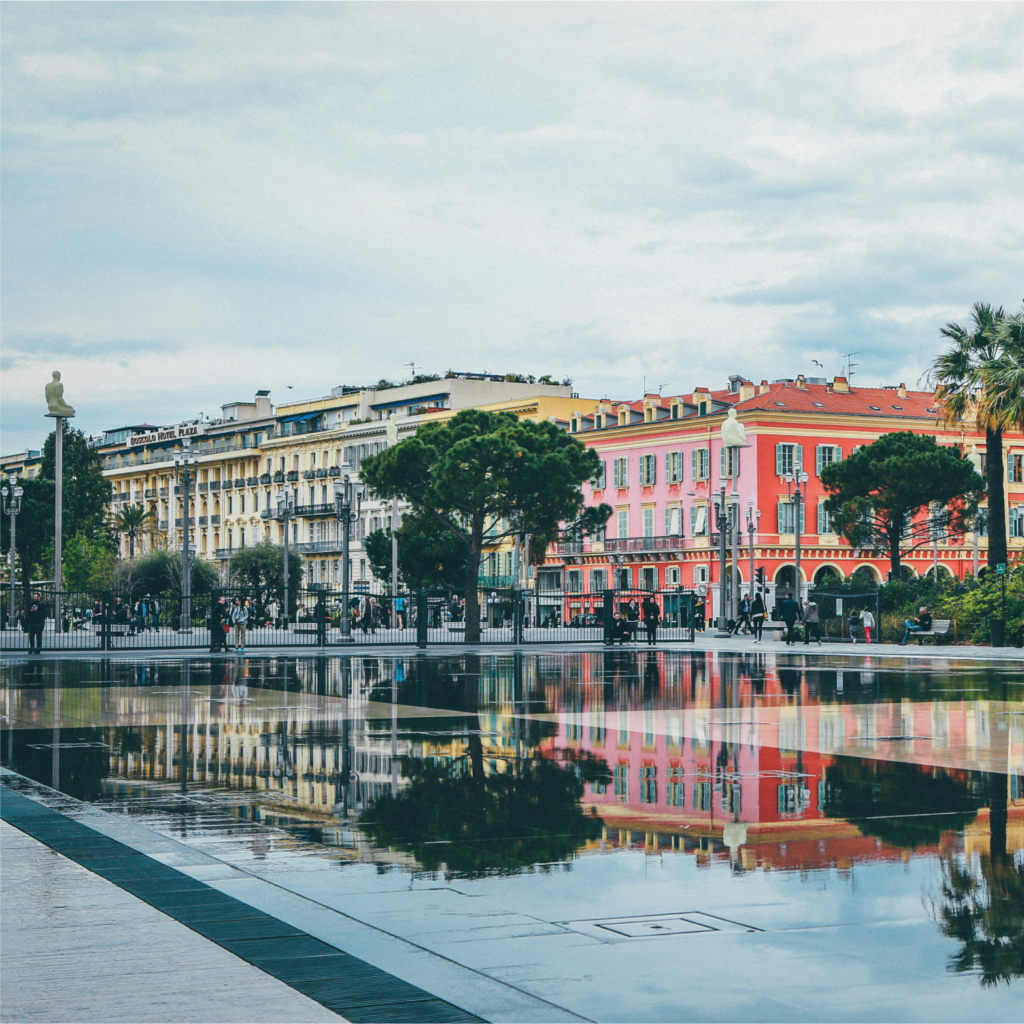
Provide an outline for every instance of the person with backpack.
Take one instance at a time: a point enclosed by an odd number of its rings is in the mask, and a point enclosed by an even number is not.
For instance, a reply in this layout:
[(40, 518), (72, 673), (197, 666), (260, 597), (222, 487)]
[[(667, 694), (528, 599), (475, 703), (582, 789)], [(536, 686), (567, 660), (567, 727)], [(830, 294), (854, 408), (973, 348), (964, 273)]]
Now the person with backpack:
[(851, 640), (855, 645), (857, 642), (857, 631), (861, 628), (862, 624), (861, 616), (858, 610), (854, 609), (851, 613), (848, 620), (848, 626)]
[(234, 651), (243, 654), (245, 650), (246, 628), (249, 616), (249, 608), (239, 598), (235, 598), (230, 613), (230, 620), (234, 627), (235, 635), (235, 642)]

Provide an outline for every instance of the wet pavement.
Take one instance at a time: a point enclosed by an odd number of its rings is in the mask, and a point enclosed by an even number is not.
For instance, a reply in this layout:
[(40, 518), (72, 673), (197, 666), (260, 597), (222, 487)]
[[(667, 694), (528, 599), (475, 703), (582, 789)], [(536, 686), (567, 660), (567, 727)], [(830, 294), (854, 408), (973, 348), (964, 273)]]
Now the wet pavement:
[(487, 1020), (1004, 1020), (1019, 1017), (1024, 943), (1024, 663), (839, 652), (608, 651), (191, 658), (8, 661), (3, 667), (3, 784), (463, 1011)]

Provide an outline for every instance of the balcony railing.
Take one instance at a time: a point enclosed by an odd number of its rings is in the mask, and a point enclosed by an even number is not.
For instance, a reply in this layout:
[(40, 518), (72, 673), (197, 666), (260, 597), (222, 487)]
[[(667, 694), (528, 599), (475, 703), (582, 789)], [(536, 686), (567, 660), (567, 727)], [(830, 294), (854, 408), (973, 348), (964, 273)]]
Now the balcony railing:
[(295, 507), (294, 515), (299, 516), (315, 516), (334, 515), (335, 511), (335, 507), (334, 503), (322, 503), (318, 504), (299, 505)]
[(340, 539), (332, 541), (303, 542), (292, 545), (292, 549), (304, 554), (333, 553), (340, 553), (342, 549), (342, 542)]
[(670, 550), (681, 550), (684, 546), (684, 538), (680, 536), (653, 536), (647, 537), (606, 539), (604, 543), (604, 552), (628, 552)]
[(565, 542), (559, 542), (553, 545), (554, 552), (558, 554), (575, 554), (583, 552), (583, 541), (567, 541)]
[(157, 489), (146, 489), (144, 492), (144, 497), (147, 499), (155, 499), (157, 496)]
[(494, 575), (486, 576), (482, 575), (478, 577), (478, 586), (482, 589), (507, 589), (514, 587), (514, 577), (510, 575)]

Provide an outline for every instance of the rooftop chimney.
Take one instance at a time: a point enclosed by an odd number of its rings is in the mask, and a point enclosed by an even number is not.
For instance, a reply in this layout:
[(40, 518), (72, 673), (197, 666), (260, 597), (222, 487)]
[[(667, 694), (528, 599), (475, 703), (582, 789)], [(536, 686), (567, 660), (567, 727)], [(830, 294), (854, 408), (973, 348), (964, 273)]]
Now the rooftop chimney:
[(760, 384), (758, 391), (759, 394), (765, 394), (769, 392), (769, 386), (768, 381), (763, 379)]
[(745, 381), (740, 384), (739, 389), (740, 401), (746, 401), (754, 397), (755, 393), (755, 388), (752, 382)]
[(806, 389), (807, 387), (806, 379), (803, 374), (799, 374), (796, 381), (796, 386), (801, 389)]
[(907, 398), (907, 390), (905, 384), (901, 382), (898, 387), (897, 391), (900, 398)]
[(846, 377), (838, 376), (834, 378), (833, 385), (833, 390), (837, 392), (849, 393), (850, 389), (848, 381)]

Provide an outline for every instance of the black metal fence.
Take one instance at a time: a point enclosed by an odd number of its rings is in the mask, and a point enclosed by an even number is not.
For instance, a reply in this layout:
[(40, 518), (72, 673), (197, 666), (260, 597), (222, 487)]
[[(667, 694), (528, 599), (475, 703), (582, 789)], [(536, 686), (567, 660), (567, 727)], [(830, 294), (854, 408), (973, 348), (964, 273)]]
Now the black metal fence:
[(2, 588), (3, 606), (0, 651), (27, 651), (36, 645), (47, 650), (194, 649), (221, 651), (273, 647), (329, 647), (349, 645), (406, 644), (422, 647), (467, 642), (468, 597), (476, 600), (479, 614), (478, 644), (693, 642), (695, 594), (691, 591), (610, 590), (591, 592), (482, 588), (474, 594), (461, 590), (424, 590), (393, 595), (379, 588), (357, 585), (347, 593), (323, 584), (284, 593), (275, 588), (226, 587), (193, 597), (185, 605), (177, 593), (129, 597), (110, 591), (54, 591), (50, 588), (15, 591), (12, 619), (10, 587)]

